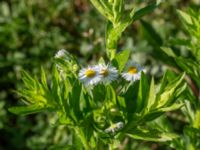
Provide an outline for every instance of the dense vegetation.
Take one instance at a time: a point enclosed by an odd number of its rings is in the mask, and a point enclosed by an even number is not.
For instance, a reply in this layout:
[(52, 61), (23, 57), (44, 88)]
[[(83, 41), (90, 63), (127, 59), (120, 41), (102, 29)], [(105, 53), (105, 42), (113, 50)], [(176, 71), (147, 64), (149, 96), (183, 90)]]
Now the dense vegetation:
[[(71, 149), (82, 147), (81, 140), (76, 137), (74, 131), (64, 125), (57, 125), (60, 119), (55, 112), (47, 111), (26, 116), (22, 115), (15, 115), (9, 112), (8, 108), (17, 105), (24, 105), (19, 100), (23, 94), (17, 94), (16, 90), (22, 90), (26, 88), (21, 79), (29, 76), (24, 71), (29, 72), (31, 77), (40, 77), (41, 73), (41, 66), (45, 69), (47, 81), (50, 82), (52, 77), (56, 74), (53, 58), (57, 51), (64, 48), (83, 66), (87, 66), (87, 64), (96, 64), (102, 56), (107, 63), (110, 57), (107, 57), (105, 36), (106, 20), (95, 8), (90, 1), (84, 0), (63, 0), (59, 1), (55, 0), (50, 1), (44, 0), (2, 0), (0, 3), (0, 67), (1, 71), (0, 80), (0, 149)], [(164, 91), (162, 88), (166, 87), (170, 88), (175, 87), (172, 98), (173, 100), (178, 99), (181, 103), (170, 108), (174, 102), (166, 104), (162, 111), (166, 113), (157, 119), (142, 125), (145, 129), (138, 128), (131, 134), (127, 137), (122, 139), (120, 143), (111, 143), (121, 149), (191, 149), (191, 150), (200, 148), (199, 138), (200, 134), (200, 111), (199, 104), (200, 74), (199, 70), (200, 50), (200, 10), (199, 12), (200, 3), (196, 0), (169, 0), (163, 2), (153, 10), (140, 19), (129, 25), (123, 33), (117, 44), (117, 53), (123, 52), (123, 50), (129, 50), (129, 59), (132, 59), (145, 67), (147, 75), (143, 75), (140, 84), (140, 91), (151, 90), (155, 80), (157, 97)], [(159, 142), (158, 138), (140, 134), (141, 131), (145, 131), (149, 127), (155, 127), (160, 132), (154, 131), (156, 135), (165, 132), (170, 132), (177, 133), (162, 138), (167, 142)], [(130, 10), (133, 6), (137, 10), (151, 4), (153, 0), (146, 1), (136, 0), (135, 1), (127, 0), (125, 8)], [(110, 141), (99, 141), (98, 149), (105, 149), (107, 145)], [(171, 84), (160, 83), (163, 77)], [(131, 97), (129, 91), (124, 95), (122, 94), (118, 96)], [(98, 88), (103, 88), (97, 86), (93, 95), (98, 94)], [(185, 81), (181, 75), (184, 71), (186, 74)], [(105, 87), (109, 92), (113, 90), (112, 87)], [(132, 111), (130, 108), (126, 108), (128, 113)], [(123, 113), (119, 118), (122, 116), (129, 121)], [(161, 84), (164, 86), (158, 91)], [(142, 89), (142, 86), (149, 88)], [(154, 80), (150, 80), (153, 75)], [(100, 111), (95, 114), (102, 113), (103, 112)], [(165, 139), (170, 138), (170, 141)]]

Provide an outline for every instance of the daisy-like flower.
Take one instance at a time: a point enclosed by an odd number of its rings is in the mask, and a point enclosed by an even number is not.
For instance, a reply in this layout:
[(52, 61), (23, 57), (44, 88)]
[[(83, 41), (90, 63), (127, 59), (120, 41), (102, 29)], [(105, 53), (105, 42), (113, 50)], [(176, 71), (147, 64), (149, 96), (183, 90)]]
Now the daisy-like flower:
[(99, 71), (99, 73), (101, 76), (101, 82), (105, 83), (109, 83), (117, 79), (118, 75), (118, 70), (114, 67), (110, 66), (112, 65), (99, 64), (97, 67)]
[(98, 68), (94, 66), (89, 66), (89, 67), (81, 69), (79, 73), (79, 78), (82, 83), (86, 85), (95, 85), (100, 82), (101, 78), (101, 77), (99, 73)]
[(105, 129), (106, 134), (107, 133), (110, 133), (114, 134), (118, 131), (122, 129), (124, 127), (124, 123), (123, 122), (119, 122), (115, 124), (112, 124), (109, 128)]
[(138, 64), (134, 62), (128, 62), (126, 67), (125, 72), (122, 73), (122, 77), (126, 80), (129, 81), (133, 81), (133, 82), (137, 80), (140, 80), (142, 70), (143, 72), (144, 70), (145, 69)]

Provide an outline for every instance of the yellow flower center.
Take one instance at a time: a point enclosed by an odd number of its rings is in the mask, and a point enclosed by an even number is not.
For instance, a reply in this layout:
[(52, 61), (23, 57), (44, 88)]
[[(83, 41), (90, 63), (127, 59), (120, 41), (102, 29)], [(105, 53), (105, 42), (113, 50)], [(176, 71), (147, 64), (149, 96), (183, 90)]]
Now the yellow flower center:
[(96, 74), (97, 73), (93, 70), (90, 69), (86, 71), (85, 74), (87, 77), (91, 78), (95, 76)]
[(128, 69), (128, 73), (132, 74), (136, 74), (138, 70), (137, 69), (136, 67), (131, 67)]
[(110, 74), (109, 73), (107, 69), (102, 69), (100, 73), (102, 75), (105, 77), (106, 77)]

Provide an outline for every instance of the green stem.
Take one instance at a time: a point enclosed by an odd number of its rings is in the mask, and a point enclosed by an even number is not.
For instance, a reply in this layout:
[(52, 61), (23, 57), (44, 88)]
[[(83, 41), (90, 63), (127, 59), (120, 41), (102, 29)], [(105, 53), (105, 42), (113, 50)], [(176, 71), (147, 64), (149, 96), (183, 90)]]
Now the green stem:
[(112, 60), (115, 58), (116, 50), (117, 49), (107, 49), (107, 54), (109, 59)]

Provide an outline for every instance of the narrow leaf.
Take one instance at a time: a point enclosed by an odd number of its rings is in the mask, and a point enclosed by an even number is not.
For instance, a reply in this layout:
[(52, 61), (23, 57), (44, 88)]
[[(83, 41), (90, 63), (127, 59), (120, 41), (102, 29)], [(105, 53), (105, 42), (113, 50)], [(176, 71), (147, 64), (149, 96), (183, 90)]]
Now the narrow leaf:
[(140, 82), (139, 88), (139, 92), (137, 100), (137, 104), (135, 105), (137, 105), (136, 112), (139, 112), (146, 108), (148, 101), (147, 102), (148, 98), (147, 100), (148, 97), (149, 87), (147, 78), (143, 72), (142, 71)]
[(115, 58), (114, 58), (112, 62), (113, 66), (117, 67), (120, 73), (122, 70), (123, 70), (128, 60), (130, 53), (130, 51), (128, 50), (123, 50), (123, 51), (117, 54)]
[(25, 115), (37, 113), (43, 111), (47, 109), (48, 108), (46, 108), (42, 106), (34, 105), (29, 105), (31, 106), (26, 106), (12, 107), (8, 109), (9, 111), (15, 114), (20, 115)]
[(127, 133), (128, 136), (134, 139), (149, 141), (160, 142), (164, 142), (173, 140), (173, 139), (178, 137), (179, 136), (173, 133), (163, 133), (159, 131), (155, 130), (139, 129), (135, 129), (131, 132)]
[(156, 96), (154, 84), (154, 78), (152, 78), (150, 88), (148, 96), (149, 94), (148, 98), (147, 105), (147, 110), (148, 112), (151, 108), (151, 107), (155, 102)]

